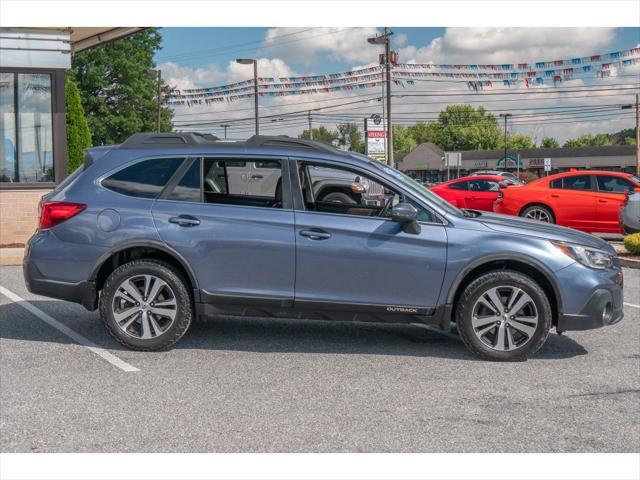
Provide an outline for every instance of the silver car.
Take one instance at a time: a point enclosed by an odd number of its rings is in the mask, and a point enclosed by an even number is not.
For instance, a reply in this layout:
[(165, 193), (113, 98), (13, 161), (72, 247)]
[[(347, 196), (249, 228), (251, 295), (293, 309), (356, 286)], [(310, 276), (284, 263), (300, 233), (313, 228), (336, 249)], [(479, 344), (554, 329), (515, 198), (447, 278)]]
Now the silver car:
[(636, 189), (633, 191), (629, 192), (627, 201), (624, 202), (620, 210), (620, 222), (625, 233), (628, 234), (640, 232), (640, 189)]

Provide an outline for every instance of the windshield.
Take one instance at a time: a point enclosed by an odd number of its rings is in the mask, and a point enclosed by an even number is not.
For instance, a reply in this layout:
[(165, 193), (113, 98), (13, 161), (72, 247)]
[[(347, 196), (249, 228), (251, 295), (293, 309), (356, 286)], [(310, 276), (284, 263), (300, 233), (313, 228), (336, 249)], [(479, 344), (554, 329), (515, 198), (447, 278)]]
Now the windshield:
[(380, 162), (376, 161), (371, 162), (369, 157), (358, 155), (357, 154), (353, 156), (364, 157), (379, 169), (388, 174), (410, 189), (416, 191), (423, 196), (446, 212), (458, 216), (466, 216), (463, 212), (415, 180), (398, 170)]

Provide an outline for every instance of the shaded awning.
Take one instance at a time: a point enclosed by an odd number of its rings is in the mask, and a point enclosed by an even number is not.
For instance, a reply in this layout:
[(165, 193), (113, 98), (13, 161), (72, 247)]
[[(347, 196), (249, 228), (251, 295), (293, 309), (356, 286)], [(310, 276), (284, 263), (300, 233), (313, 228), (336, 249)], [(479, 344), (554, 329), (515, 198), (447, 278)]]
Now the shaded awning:
[(70, 27), (66, 30), (70, 32), (70, 40), (72, 52), (77, 52), (111, 41), (121, 38), (141, 30), (145, 27)]

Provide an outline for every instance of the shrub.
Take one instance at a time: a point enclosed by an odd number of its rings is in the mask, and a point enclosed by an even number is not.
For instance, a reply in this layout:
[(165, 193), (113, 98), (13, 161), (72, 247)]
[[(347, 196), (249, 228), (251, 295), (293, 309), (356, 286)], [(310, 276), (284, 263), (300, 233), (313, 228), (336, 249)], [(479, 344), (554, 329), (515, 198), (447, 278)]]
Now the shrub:
[(91, 136), (88, 123), (85, 117), (80, 95), (77, 85), (72, 75), (67, 74), (65, 81), (66, 121), (67, 145), (67, 156), (68, 160), (67, 169), (68, 173), (72, 172), (84, 162), (84, 149), (91, 147)]
[(634, 255), (640, 255), (640, 233), (636, 233), (628, 235), (624, 238), (624, 245), (628, 252)]

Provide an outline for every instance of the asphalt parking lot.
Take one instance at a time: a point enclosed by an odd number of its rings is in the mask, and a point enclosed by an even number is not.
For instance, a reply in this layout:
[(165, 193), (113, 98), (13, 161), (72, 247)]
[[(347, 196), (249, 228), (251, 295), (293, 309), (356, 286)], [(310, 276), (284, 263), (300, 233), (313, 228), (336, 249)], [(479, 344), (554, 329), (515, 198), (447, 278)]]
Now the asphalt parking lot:
[[(537, 357), (527, 362), (507, 364), (479, 361), (466, 351), (461, 341), (411, 326), (255, 319), (247, 320), (217, 319), (195, 325), (175, 348), (167, 352), (142, 353), (126, 350), (110, 339), (96, 314), (76, 305), (28, 294), (19, 267), (0, 267), (0, 293), (0, 451), (6, 452), (640, 452), (640, 271), (625, 269), (625, 319), (616, 326), (588, 332), (571, 332), (561, 337), (553, 332)], [(50, 325), (51, 321), (74, 336), (73, 340)], [(93, 350), (76, 342), (85, 339), (99, 347)], [(25, 310), (16, 295), (37, 309)]]

